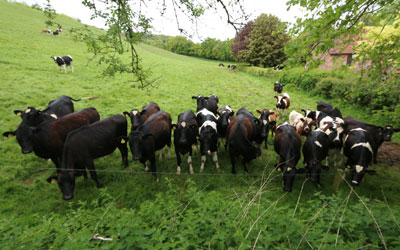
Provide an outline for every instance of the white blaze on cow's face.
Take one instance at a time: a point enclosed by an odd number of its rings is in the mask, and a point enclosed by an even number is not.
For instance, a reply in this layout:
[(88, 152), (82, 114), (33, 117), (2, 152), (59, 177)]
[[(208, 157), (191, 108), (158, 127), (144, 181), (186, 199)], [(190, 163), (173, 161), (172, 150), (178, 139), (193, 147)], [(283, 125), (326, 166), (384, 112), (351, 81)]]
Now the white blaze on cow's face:
[(184, 129), (186, 126), (186, 122), (184, 120), (181, 124), (181, 125)]
[(138, 111), (136, 110), (134, 110), (131, 112), (134, 117), (137, 113), (138, 115)]
[(27, 113), (31, 112), (31, 109), (29, 108), (25, 110), (25, 113)]
[(57, 115), (53, 114), (49, 115), (56, 119), (58, 118)]
[(356, 165), (355, 168), (356, 172), (359, 173), (362, 171), (363, 171), (364, 167), (359, 165)]
[(262, 120), (263, 125), (265, 125), (269, 122), (265, 119)]

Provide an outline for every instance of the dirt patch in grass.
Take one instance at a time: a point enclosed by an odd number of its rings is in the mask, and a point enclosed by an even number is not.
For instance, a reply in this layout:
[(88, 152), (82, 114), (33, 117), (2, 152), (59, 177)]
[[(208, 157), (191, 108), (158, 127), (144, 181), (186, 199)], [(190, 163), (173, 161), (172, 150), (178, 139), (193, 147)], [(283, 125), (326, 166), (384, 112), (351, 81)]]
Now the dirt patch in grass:
[(400, 170), (400, 144), (391, 142), (384, 142), (380, 148), (379, 147), (378, 156), (378, 162), (383, 162), (388, 165), (395, 167)]

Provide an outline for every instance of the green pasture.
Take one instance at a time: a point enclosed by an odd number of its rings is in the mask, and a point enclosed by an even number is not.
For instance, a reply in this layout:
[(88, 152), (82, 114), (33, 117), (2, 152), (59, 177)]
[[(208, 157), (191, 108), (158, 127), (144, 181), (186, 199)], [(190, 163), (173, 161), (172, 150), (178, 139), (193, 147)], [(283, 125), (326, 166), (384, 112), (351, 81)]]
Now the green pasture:
[[(318, 189), (302, 176), (297, 176), (292, 193), (284, 194), (282, 190), (282, 176), (272, 168), (278, 160), (270, 137), (268, 150), (263, 149), (262, 156), (248, 164), (249, 175), (245, 175), (240, 160), (237, 166), (237, 176), (231, 175), (231, 166), (228, 154), (221, 145), (218, 155), (222, 171), (217, 171), (211, 158), (207, 159), (205, 171), (199, 175), (200, 157), (197, 153), (193, 157), (194, 176), (189, 175), (185, 155), (182, 160), (182, 176), (176, 176), (176, 158), (172, 147), (172, 159), (157, 160), (157, 170), (161, 172), (159, 183), (152, 176), (143, 173), (143, 165), (133, 161), (129, 152), (129, 168), (124, 168), (118, 150), (111, 155), (95, 160), (95, 165), (104, 188), (99, 190), (91, 179), (84, 181), (82, 177), (77, 178), (74, 201), (64, 202), (57, 185), (47, 183), (46, 178), (55, 172), (53, 164), (32, 154), (23, 155), (15, 139), (2, 137), (0, 143), (0, 246), (7, 249), (23, 248), (95, 248), (176, 249), (219, 249), (236, 248), (247, 249), (254, 247), (277, 249), (320, 247), (324, 249), (365, 247), (367, 248), (400, 247), (400, 243), (396, 236), (400, 235), (398, 220), (400, 213), (400, 178), (399, 169), (386, 163), (384, 159), (370, 167), (379, 173), (374, 176), (367, 176), (353, 194), (346, 182), (342, 182), (337, 190), (333, 189), (335, 169), (324, 172), (321, 181), (323, 187)], [(24, 5), (0, 1), (0, 126), (3, 132), (15, 129), (21, 120), (11, 111), (28, 107), (44, 108), (50, 100), (66, 95), (76, 98), (91, 96), (100, 96), (97, 100), (74, 102), (76, 111), (93, 105), (103, 118), (141, 107), (153, 100), (176, 121), (178, 114), (188, 109), (196, 110), (196, 103), (190, 96), (217, 94), (221, 106), (229, 105), (236, 111), (243, 106), (253, 113), (258, 109), (274, 108), (273, 80), (217, 67), (219, 62), (178, 55), (152, 46), (141, 44), (137, 46), (143, 65), (152, 71), (152, 78), (159, 78), (152, 89), (140, 90), (134, 87), (125, 74), (110, 78), (100, 77), (103, 66), (88, 62), (89, 55), (83, 42), (74, 42), (68, 30), (83, 26), (78, 21), (59, 14), (56, 21), (62, 24), (64, 32), (57, 37), (41, 33), (45, 19), (41, 12)], [(314, 108), (319, 100), (289, 85), (285, 90), (291, 97), (291, 109)], [(61, 73), (57, 65), (49, 58), (53, 55), (72, 55), (75, 72)], [(334, 103), (345, 114), (368, 121), (368, 116), (358, 109), (342, 103)], [(104, 237), (112, 237), (113, 241), (88, 240), (97, 232)], [(300, 160), (298, 168), (303, 167)], [(337, 234), (338, 227), (343, 229)]]

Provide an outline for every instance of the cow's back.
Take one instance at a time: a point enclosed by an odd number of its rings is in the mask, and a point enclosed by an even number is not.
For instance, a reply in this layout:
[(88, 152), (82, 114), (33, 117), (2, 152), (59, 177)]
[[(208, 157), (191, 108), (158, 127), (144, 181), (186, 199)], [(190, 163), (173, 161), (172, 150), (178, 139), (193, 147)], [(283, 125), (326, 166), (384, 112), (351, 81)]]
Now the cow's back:
[(160, 111), (150, 116), (147, 120), (142, 126), (137, 129), (145, 134), (149, 133), (152, 135), (154, 142), (155, 147), (155, 151), (156, 151), (162, 148), (168, 143), (170, 142), (171, 134), (171, 124), (172, 122), (170, 114), (169, 114), (164, 111)]

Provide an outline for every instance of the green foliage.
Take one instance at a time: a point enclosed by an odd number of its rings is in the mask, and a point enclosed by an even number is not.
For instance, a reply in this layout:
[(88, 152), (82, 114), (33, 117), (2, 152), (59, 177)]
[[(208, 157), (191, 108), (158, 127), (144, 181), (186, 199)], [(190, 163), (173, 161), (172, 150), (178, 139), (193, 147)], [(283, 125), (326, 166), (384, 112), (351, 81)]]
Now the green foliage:
[[(383, 72), (389, 72), (395, 70), (399, 70), (399, 64), (398, 60), (399, 56), (398, 44), (400, 39), (400, 32), (393, 32), (398, 26), (400, 19), (399, 4), (399, 0), (376, 0), (342, 1), (304, 0), (290, 0), (287, 4), (289, 8), (298, 5), (306, 10), (304, 18), (298, 18), (296, 25), (291, 30), (292, 36), (295, 37), (288, 45), (286, 51), (291, 59), (289, 62), (293, 65), (304, 64), (304, 61), (311, 62), (313, 57), (325, 52), (334, 47), (352, 43), (357, 40), (357, 36), (370, 41), (360, 42), (364, 45), (357, 52), (357, 57), (363, 62), (372, 61), (372, 67), (368, 68), (368, 76), (378, 82), (383, 76)], [(364, 25), (368, 24), (379, 25), (371, 38), (370, 29)], [(392, 77), (387, 80), (395, 82), (399, 80)], [(339, 40), (343, 41), (343, 44), (338, 43)], [(384, 30), (388, 31), (386, 36)]]
[(284, 52), (284, 48), (289, 38), (286, 32), (286, 24), (282, 22), (275, 16), (271, 15), (261, 14), (255, 21), (249, 36), (247, 39), (248, 43), (247, 50), (241, 52), (244, 61), (248, 62), (252, 65), (266, 67), (274, 67), (283, 63), (287, 58)]
[[(262, 149), (262, 156), (248, 164), (250, 174), (246, 176), (239, 162), (236, 176), (232, 176), (229, 155), (220, 145), (218, 155), (222, 171), (217, 171), (211, 159), (207, 159), (204, 175), (198, 173), (201, 158), (200, 154), (193, 154), (194, 175), (189, 175), (185, 155), (182, 160), (182, 176), (176, 176), (176, 158), (157, 160), (157, 170), (166, 174), (160, 174), (160, 182), (156, 182), (151, 175), (143, 174), (143, 164), (129, 160), (129, 167), (123, 168), (119, 151), (95, 160), (98, 177), (105, 188), (97, 189), (92, 179), (84, 180), (81, 176), (76, 179), (75, 198), (71, 201), (63, 201), (58, 186), (47, 183), (46, 178), (56, 172), (53, 164), (32, 154), (23, 154), (15, 139), (0, 138), (0, 249), (93, 249), (123, 248), (144, 249), (168, 248), (173, 249), (250, 249), (254, 247), (264, 249), (295, 249), (305, 235), (298, 249), (309, 248), (307, 240), (315, 250), (324, 241), (321, 249), (383, 248), (373, 221), (356, 196), (352, 195), (347, 206), (341, 205), (350, 190), (343, 182), (335, 195), (332, 190), (333, 168), (320, 177), (323, 185), (320, 189), (306, 181), (294, 217), (293, 215), (305, 176), (297, 175), (292, 193), (283, 194), (281, 174), (274, 171), (274, 165), (280, 159), (274, 151), (270, 136), (268, 150)], [(196, 103), (190, 97), (200, 93), (206, 95), (214, 93), (219, 96), (221, 105), (229, 105), (236, 111), (243, 106), (254, 113), (258, 109), (274, 107), (273, 79), (220, 68), (212, 61), (184, 56), (143, 44), (136, 46), (143, 59), (143, 66), (152, 68), (155, 75), (163, 82), (152, 91), (133, 89), (125, 83), (128, 77), (118, 74), (106, 79), (97, 75), (108, 66), (86, 64), (89, 55), (83, 41), (74, 41), (70, 33), (65, 32), (62, 39), (39, 33), (43, 25), (43, 14), (27, 6), (0, 1), (0, 15), (5, 25), (0, 27), (2, 38), (0, 69), (0, 117), (0, 124), (4, 131), (15, 129), (21, 120), (11, 110), (33, 106), (43, 110), (49, 101), (63, 95), (74, 97), (101, 96), (97, 100), (74, 102), (76, 111), (91, 106), (96, 107), (102, 118), (140, 107), (153, 100), (176, 121), (178, 114), (188, 109), (196, 110)], [(388, 161), (381, 159), (380, 164), (369, 166), (379, 173), (374, 176), (365, 176), (361, 186), (356, 189), (372, 211), (382, 231), (388, 248), (399, 248), (399, 231), (400, 201), (399, 170)], [(319, 98), (298, 90), (296, 86), (289, 84), (283, 89), (291, 95), (291, 109), (314, 108)], [(58, 67), (46, 54), (58, 55), (60, 48), (68, 48), (68, 52), (74, 59), (75, 72), (60, 73)], [(333, 101), (344, 113), (369, 122), (374, 121), (370, 114), (354, 105)], [(66, 30), (80, 28), (84, 26), (68, 17), (59, 14), (58, 18)], [(112, 238), (112, 241), (91, 240), (95, 234), (100, 237)], [(337, 228), (343, 212), (338, 241), (335, 246)], [(96, 35), (104, 31), (90, 27), (86, 27)], [(320, 214), (312, 225), (308, 224), (322, 207)], [(260, 189), (267, 176), (271, 176), (267, 185)], [(384, 204), (383, 190), (389, 204)], [(130, 61), (126, 54), (124, 60)], [(398, 105), (395, 112), (400, 113)]]
[(186, 55), (189, 55), (193, 54), (192, 48), (193, 46), (193, 42), (185, 37), (181, 36), (177, 36), (168, 40), (167, 45), (166, 44), (167, 49), (175, 53)]
[(45, 22), (45, 23), (47, 27), (51, 27), (57, 24), (60, 28), (60, 25), (55, 22), (54, 21), (54, 20), (57, 16), (55, 9), (53, 9), (51, 5), (50, 0), (46, 0), (46, 4), (43, 8), (43, 13), (47, 19)]
[(237, 70), (243, 72), (258, 76), (263, 76), (273, 78), (277, 77), (281, 72), (280, 70), (276, 70), (273, 68), (267, 68), (252, 66), (237, 65)]

